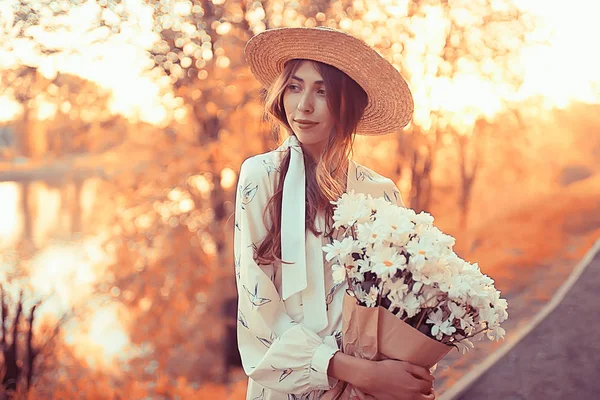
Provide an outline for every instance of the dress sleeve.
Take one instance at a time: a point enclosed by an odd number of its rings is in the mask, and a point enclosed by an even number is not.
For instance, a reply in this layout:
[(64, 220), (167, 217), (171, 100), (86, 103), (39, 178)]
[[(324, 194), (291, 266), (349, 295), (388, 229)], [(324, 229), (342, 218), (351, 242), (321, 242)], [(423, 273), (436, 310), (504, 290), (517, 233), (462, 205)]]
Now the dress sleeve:
[(236, 207), (234, 237), (234, 251), (238, 297), (238, 344), (244, 370), (248, 377), (265, 387), (280, 392), (298, 394), (320, 389), (327, 390), (334, 386), (338, 381), (327, 376), (329, 361), (338, 349), (332, 336), (323, 338), (307, 328), (301, 323), (296, 323), (286, 312), (284, 304), (273, 282), (275, 274), (274, 265), (258, 265), (254, 260), (254, 250), (267, 233), (263, 220), (263, 212), (272, 191), (269, 176), (271, 172), (258, 160), (250, 157), (241, 166), (236, 199)]

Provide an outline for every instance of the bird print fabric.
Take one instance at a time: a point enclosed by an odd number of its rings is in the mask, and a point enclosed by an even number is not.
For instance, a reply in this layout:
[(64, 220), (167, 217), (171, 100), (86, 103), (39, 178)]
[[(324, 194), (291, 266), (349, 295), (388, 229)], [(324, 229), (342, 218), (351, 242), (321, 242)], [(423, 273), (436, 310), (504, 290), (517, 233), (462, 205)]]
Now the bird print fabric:
[[(305, 304), (302, 300), (302, 291), (283, 301), (281, 295), (281, 269), (289, 265), (258, 265), (254, 260), (254, 253), (267, 234), (263, 221), (263, 210), (273, 193), (283, 152), (280, 148), (274, 151), (249, 158), (242, 165), (240, 169), (235, 208), (234, 245), (235, 276), (238, 293), (238, 319), (237, 324), (238, 344), (244, 370), (249, 378), (246, 400), (317, 400), (338, 381), (327, 376), (329, 361), (339, 349), (340, 340), (342, 302), (346, 284), (334, 285), (332, 276), (331, 263), (324, 261), (323, 279), (325, 283), (326, 304), (319, 305), (327, 310), (327, 327), (320, 332), (311, 331), (302, 323)], [(368, 193), (375, 197), (387, 196), (390, 201), (396, 201), (394, 182), (350, 161), (347, 186), (351, 189)], [(323, 254), (321, 246), (315, 246), (306, 250)], [(322, 246), (330, 242), (330, 238), (322, 237)]]

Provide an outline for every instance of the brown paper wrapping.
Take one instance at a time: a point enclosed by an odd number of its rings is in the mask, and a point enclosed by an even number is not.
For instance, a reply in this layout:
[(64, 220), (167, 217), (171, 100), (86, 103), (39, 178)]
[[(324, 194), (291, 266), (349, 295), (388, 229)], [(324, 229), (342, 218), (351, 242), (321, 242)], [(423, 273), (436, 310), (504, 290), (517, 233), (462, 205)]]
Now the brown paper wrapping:
[[(345, 294), (342, 315), (342, 349), (343, 353), (369, 360), (377, 361), (387, 359), (392, 359), (406, 361), (430, 369), (453, 348), (429, 337), (401, 320), (383, 307), (370, 308), (358, 305), (352, 296)], [(335, 387), (325, 393), (320, 399), (325, 400), (374, 400), (375, 398), (362, 392), (357, 388), (345, 382), (340, 381)]]

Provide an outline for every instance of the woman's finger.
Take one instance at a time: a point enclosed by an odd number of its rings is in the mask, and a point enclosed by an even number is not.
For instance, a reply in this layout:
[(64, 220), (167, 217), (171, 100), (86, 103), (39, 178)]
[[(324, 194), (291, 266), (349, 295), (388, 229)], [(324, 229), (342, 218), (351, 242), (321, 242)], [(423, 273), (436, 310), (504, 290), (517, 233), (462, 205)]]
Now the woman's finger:
[(431, 393), (433, 389), (431, 384), (432, 383), (424, 380), (418, 380), (419, 390), (421, 393), (425, 394), (429, 394)]
[(422, 367), (412, 364), (408, 364), (410, 365), (409, 372), (414, 375), (422, 379), (427, 381), (432, 382), (434, 379), (433, 375), (426, 369)]

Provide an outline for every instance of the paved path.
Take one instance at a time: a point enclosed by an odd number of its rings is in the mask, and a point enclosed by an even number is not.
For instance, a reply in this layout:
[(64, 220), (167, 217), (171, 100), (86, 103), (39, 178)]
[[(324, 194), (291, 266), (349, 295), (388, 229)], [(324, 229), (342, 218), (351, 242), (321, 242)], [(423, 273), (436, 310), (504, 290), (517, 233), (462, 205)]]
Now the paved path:
[(452, 395), (442, 397), (465, 400), (505, 400), (530, 399), (535, 400), (574, 399), (591, 400), (600, 399), (600, 251), (590, 254), (591, 260), (584, 269), (571, 287), (566, 290), (564, 297), (540, 322), (485, 372), (472, 382), (465, 384)]

